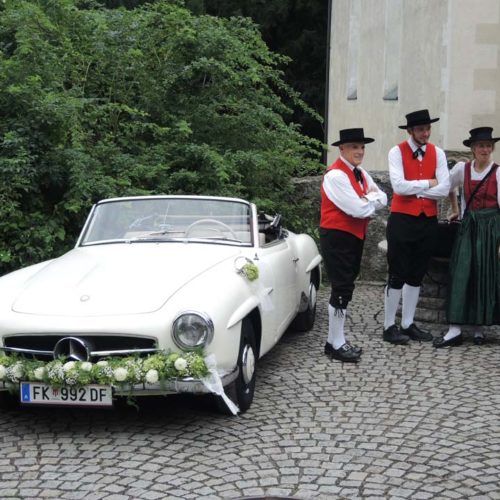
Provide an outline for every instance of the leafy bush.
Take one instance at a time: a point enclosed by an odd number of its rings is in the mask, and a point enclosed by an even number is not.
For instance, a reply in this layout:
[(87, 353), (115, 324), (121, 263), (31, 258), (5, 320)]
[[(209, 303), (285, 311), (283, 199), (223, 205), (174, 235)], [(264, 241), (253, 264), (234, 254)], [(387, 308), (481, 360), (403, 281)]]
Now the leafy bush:
[(254, 24), (246, 18), (223, 19), (193, 15), (177, 1), (161, 0), (132, 10), (103, 8), (89, 0), (6, 0), (0, 3), (0, 170), (3, 182), (0, 187), (0, 273), (58, 255), (71, 247), (93, 202), (106, 197), (154, 193), (227, 195), (252, 199), (267, 210), (280, 210), (302, 231), (301, 203), (295, 203), (291, 177), (319, 172), (319, 143), (302, 135), (296, 126), (286, 121), (293, 111), (283, 103), (289, 102), (307, 111), (297, 94), (284, 83), (281, 70), (287, 59), (269, 51)]

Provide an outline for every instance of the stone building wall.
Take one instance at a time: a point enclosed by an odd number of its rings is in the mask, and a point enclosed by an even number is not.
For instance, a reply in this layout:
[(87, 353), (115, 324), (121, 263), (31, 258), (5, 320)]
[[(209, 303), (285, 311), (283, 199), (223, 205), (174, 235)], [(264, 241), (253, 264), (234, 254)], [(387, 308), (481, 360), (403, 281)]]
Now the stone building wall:
[[(337, 139), (340, 128), (363, 127), (367, 136), (377, 140), (366, 149), (365, 164), (369, 170), (386, 171), (387, 150), (407, 137), (406, 131), (400, 130), (397, 126), (405, 123), (405, 114), (415, 110), (428, 108), (432, 117), (441, 118), (432, 127), (432, 141), (443, 148), (468, 153), (462, 142), (469, 129), (480, 126), (491, 126), (498, 132), (500, 128), (500, 0), (334, 0), (330, 0), (331, 7), (326, 128), (326, 144), (330, 145)], [(329, 164), (337, 154), (336, 148), (329, 146), (328, 160)]]

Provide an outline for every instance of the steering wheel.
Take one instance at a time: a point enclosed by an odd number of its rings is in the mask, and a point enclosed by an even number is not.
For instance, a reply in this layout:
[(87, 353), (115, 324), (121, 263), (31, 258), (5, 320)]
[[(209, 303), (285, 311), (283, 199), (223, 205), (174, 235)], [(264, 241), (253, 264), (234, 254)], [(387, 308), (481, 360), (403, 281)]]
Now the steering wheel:
[(214, 231), (221, 233), (225, 232), (229, 232), (232, 238), (236, 240), (238, 239), (232, 228), (220, 221), (215, 219), (203, 219), (196, 221), (189, 225), (185, 231), (185, 237), (189, 237), (190, 233), (199, 226), (207, 225), (216, 226), (221, 226), (219, 227), (215, 227), (209, 228)]

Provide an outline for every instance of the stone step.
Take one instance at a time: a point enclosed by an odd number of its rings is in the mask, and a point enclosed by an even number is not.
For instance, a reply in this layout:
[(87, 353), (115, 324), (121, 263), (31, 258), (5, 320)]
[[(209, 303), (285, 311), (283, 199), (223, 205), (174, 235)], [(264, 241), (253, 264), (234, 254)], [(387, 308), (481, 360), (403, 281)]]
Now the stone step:
[(418, 322), (426, 322), (436, 324), (447, 324), (445, 309), (429, 309), (417, 308), (415, 314), (415, 320)]
[(424, 281), (421, 288), (420, 293), (420, 297), (446, 298), (447, 294), (447, 289), (446, 284), (442, 283), (432, 283)]
[[(419, 299), (418, 305), (415, 312), (415, 320), (418, 321), (434, 323), (446, 323), (446, 300), (443, 298), (421, 297)], [(397, 317), (401, 317), (401, 306), (397, 313)]]
[[(417, 307), (414, 318), (416, 322), (425, 322), (437, 324), (447, 324), (445, 309), (437, 309)], [(401, 318), (401, 311), (398, 311), (397, 317)]]
[(446, 306), (446, 298), (438, 298), (432, 297), (420, 296), (417, 308), (425, 309), (440, 310), (444, 310)]

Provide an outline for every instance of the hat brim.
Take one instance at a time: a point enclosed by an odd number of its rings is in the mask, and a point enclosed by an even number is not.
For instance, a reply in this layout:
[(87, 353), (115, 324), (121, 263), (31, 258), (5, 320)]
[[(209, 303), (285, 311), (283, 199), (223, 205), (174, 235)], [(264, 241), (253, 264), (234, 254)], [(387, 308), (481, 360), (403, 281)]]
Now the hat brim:
[(477, 139), (467, 139), (463, 141), (463, 143), (466, 147), (470, 147), (474, 142), (480, 142), (482, 141), (487, 142), (491, 142), (495, 143), (499, 141), (500, 141), (500, 138), (482, 138), (484, 139), (479, 138)]
[(334, 146), (338, 146), (342, 144), (349, 143), (361, 143), (366, 144), (371, 143), (375, 141), (375, 139), (367, 137), (366, 137), (362, 139), (356, 139), (340, 140), (335, 142), (330, 145)]
[(402, 129), (406, 129), (411, 128), (416, 126), (425, 125), (432, 123), (433, 123), (439, 120), (439, 118), (432, 118), (434, 119), (427, 120), (420, 122), (415, 123), (407, 125), (400, 125), (399, 128)]

